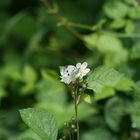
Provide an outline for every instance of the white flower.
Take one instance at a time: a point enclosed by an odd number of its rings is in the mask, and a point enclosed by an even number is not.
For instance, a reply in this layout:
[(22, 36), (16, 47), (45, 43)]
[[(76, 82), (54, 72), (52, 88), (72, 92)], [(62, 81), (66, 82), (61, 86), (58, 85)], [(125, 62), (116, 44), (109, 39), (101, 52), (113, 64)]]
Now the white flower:
[(60, 68), (60, 72), (61, 76), (60, 77), (62, 82), (66, 83), (67, 84), (71, 84), (69, 83), (74, 82), (78, 79), (82, 79), (90, 70), (91, 69), (87, 68), (87, 64), (88, 65), (85, 61), (83, 64), (79, 63), (76, 64), (76, 66), (71, 65), (65, 66), (67, 67), (62, 67)]
[(87, 67), (88, 64), (85, 62), (84, 63), (80, 64), (82, 63), (78, 63), (77, 62), (76, 67), (78, 70), (78, 72), (77, 77), (81, 79), (88, 74), (86, 73), (89, 73), (90, 69), (88, 68)]

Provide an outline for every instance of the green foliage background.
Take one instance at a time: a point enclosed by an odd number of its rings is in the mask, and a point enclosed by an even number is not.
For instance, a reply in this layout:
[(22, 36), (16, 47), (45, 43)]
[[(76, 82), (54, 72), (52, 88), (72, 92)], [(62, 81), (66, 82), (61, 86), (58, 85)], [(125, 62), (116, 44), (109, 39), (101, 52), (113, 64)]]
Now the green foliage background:
[[(59, 19), (51, 13), (48, 13), (48, 9), (38, 0), (27, 0), (23, 1), (15, 0), (1, 0), (0, 3), (0, 74), (0, 140), (17, 140), (19, 137), (32, 135), (34, 139), (39, 140), (38, 136), (28, 129), (21, 120), (18, 110), (22, 108), (33, 107), (38, 107), (45, 108), (51, 111), (57, 119), (60, 130), (60, 136), (63, 131), (63, 123), (70, 120), (73, 113), (73, 104), (70, 92), (64, 84), (60, 82), (59, 73), (59, 66), (78, 63), (86, 61), (93, 72), (97, 66), (104, 65), (114, 68), (121, 72), (125, 75), (123, 79), (118, 82), (115, 86), (110, 82), (102, 80), (91, 84), (96, 87), (93, 93), (87, 92), (91, 97), (91, 104), (85, 103), (80, 104), (79, 112), (81, 140), (140, 140), (140, 115), (139, 111), (140, 103), (140, 38), (140, 2), (137, 0), (56, 0), (50, 0), (50, 5), (57, 4), (59, 7), (59, 13), (63, 18)], [(110, 73), (105, 73), (100, 69), (100, 75), (102, 73), (108, 77)]]

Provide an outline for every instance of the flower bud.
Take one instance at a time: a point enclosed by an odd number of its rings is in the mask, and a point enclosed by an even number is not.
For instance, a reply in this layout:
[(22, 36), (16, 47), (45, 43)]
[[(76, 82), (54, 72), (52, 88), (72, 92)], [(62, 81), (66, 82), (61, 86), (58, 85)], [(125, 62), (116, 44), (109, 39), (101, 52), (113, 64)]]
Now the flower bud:
[(77, 131), (77, 129), (74, 129), (75, 134)]
[(66, 136), (63, 136), (63, 139), (66, 140)]
[(73, 123), (74, 121), (75, 123), (76, 119), (73, 115), (71, 119)]
[(72, 130), (73, 129), (76, 127), (73, 123), (71, 126)]

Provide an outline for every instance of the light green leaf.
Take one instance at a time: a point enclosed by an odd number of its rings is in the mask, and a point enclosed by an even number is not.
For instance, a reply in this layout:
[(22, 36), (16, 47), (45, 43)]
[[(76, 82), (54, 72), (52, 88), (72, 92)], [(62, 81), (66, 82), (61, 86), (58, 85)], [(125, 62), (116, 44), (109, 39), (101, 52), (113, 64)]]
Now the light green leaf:
[(1, 87), (0, 88), (0, 99), (8, 95), (7, 94), (7, 93), (5, 89)]
[(88, 103), (91, 103), (91, 99), (90, 95), (86, 94), (82, 94), (81, 96), (84, 101)]
[(9, 78), (14, 80), (18, 80), (17, 81), (21, 79), (20, 70), (20, 62), (21, 60), (20, 55), (16, 54), (13, 50), (11, 51), (7, 50), (7, 52), (8, 53), (4, 54), (4, 61), (5, 63), (1, 69), (0, 74), (4, 77)]
[(24, 109), (20, 110), (20, 113), (23, 120), (30, 128), (44, 140), (56, 140), (57, 137), (58, 127), (55, 119), (51, 113), (44, 109), (34, 108), (27, 108), (29, 109)]
[(37, 80), (37, 75), (35, 71), (31, 66), (27, 65), (26, 67), (25, 65), (22, 75), (22, 80), (25, 84), (22, 88), (21, 90), (23, 94), (26, 94), (30, 91), (34, 89), (36, 80)]
[(8, 140), (27, 140), (25, 139), (29, 140), (27, 139), (31, 140), (29, 139), (34, 140), (42, 140), (40, 136), (35, 133), (35, 132), (30, 129), (28, 129), (18, 135), (14, 136), (9, 138)]
[(103, 127), (99, 126), (101, 127), (96, 128), (91, 131), (87, 131), (86, 133), (82, 135), (82, 140), (117, 140), (111, 133), (108, 129), (107, 131), (107, 128)]
[(100, 50), (98, 51), (104, 54), (105, 53), (109, 53), (109, 52), (113, 53), (114, 52), (119, 52), (117, 51), (122, 49), (122, 43), (118, 38), (108, 35), (100, 35), (98, 39), (97, 46), (98, 48), (96, 49)]
[(140, 57), (140, 41), (139, 41), (135, 43), (132, 47), (130, 54), (131, 59), (139, 59)]
[(97, 68), (88, 76), (87, 81), (89, 85), (89, 89), (93, 89), (96, 92), (101, 92), (101, 91), (104, 86), (111, 87), (115, 87), (115, 86), (122, 77), (124, 75), (120, 73), (112, 68), (110, 68), (106, 66), (101, 66)]
[(24, 67), (23, 75), (22, 80), (27, 83), (34, 83), (36, 81), (37, 77), (35, 70), (30, 66), (28, 65)]
[(134, 4), (134, 0), (125, 0), (125, 2), (127, 2), (129, 4)]
[(104, 57), (104, 64), (110, 67), (116, 67), (124, 63), (128, 60), (128, 51), (125, 49), (123, 48), (115, 52), (110, 53), (106, 53), (106, 55)]
[(42, 79), (38, 82), (37, 87), (38, 90), (37, 99), (39, 102), (45, 101), (46, 102), (50, 102), (56, 104), (61, 104), (63, 105), (67, 103), (67, 100), (65, 86), (63, 83), (61, 83), (59, 79), (55, 77), (58, 77), (56, 73), (52, 71), (48, 71), (48, 70), (46, 71), (42, 71)]
[(35, 140), (35, 139), (28, 137), (26, 138), (20, 138), (15, 140)]
[(107, 87), (103, 87), (101, 91), (102, 92), (95, 92), (95, 96), (94, 97), (95, 101), (100, 101), (98, 100), (106, 99), (107, 98), (115, 95), (115, 90), (113, 88)]
[(122, 78), (121, 79), (117, 84), (115, 87), (117, 90), (122, 91), (128, 91), (132, 90), (132, 89), (134, 86), (134, 81), (131, 79), (125, 76)]
[(122, 19), (117, 19), (113, 21), (110, 25), (110, 26), (112, 29), (116, 29), (123, 28), (125, 26), (126, 22), (126, 20)]
[(118, 50), (122, 49), (122, 43), (118, 38), (108, 35), (103, 35), (105, 34), (101, 35), (95, 34), (89, 34), (91, 35), (86, 35), (84, 38), (84, 40), (86, 44), (86, 45), (89, 49), (94, 50), (96, 49), (100, 52), (104, 54), (107, 53), (112, 52), (110, 53), (115, 52), (117, 51), (118, 53)]
[(140, 7), (131, 7), (129, 11), (129, 14), (130, 18), (139, 20), (140, 18)]
[(83, 39), (84, 39), (85, 44), (90, 50), (95, 51), (97, 44), (98, 38), (99, 40), (99, 35), (95, 34), (88, 34), (90, 35), (85, 35)]
[(127, 49), (123, 48), (123, 44), (122, 44), (121, 40), (113, 36), (105, 34), (89, 34), (91, 35), (86, 35), (84, 38), (85, 44), (87, 47), (93, 51), (99, 51), (97, 52), (104, 56), (104, 64), (108, 66), (113, 67), (117, 66), (127, 61), (128, 57), (128, 53)]
[(134, 32), (135, 28), (134, 23), (130, 20), (126, 22), (125, 32), (129, 34), (133, 32)]
[(115, 37), (108, 35), (100, 35), (100, 37), (98, 39), (97, 44), (97, 48), (100, 53), (104, 55), (104, 64), (108, 66), (113, 67), (117, 66), (126, 61), (127, 59), (128, 54), (126, 49), (124, 48), (123, 47), (121, 40)]
[(111, 18), (116, 19), (122, 18), (126, 16), (129, 8), (127, 5), (120, 1), (110, 1), (105, 5), (104, 10), (107, 16)]

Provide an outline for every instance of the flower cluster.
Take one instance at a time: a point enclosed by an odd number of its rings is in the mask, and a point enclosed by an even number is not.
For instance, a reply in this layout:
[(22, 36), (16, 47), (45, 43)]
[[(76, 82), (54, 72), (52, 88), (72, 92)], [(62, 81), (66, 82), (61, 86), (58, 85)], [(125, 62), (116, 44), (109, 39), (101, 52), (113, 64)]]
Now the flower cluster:
[(59, 77), (61, 77), (61, 81), (67, 84), (74, 83), (78, 78), (79, 80), (81, 79), (85, 76), (86, 76), (88, 72), (89, 74), (90, 69), (88, 68), (87, 67), (88, 64), (85, 62), (84, 63), (80, 64), (82, 63), (77, 63), (76, 66), (71, 65), (65, 66), (67, 67), (62, 67), (60, 68), (60, 72), (61, 76)]

